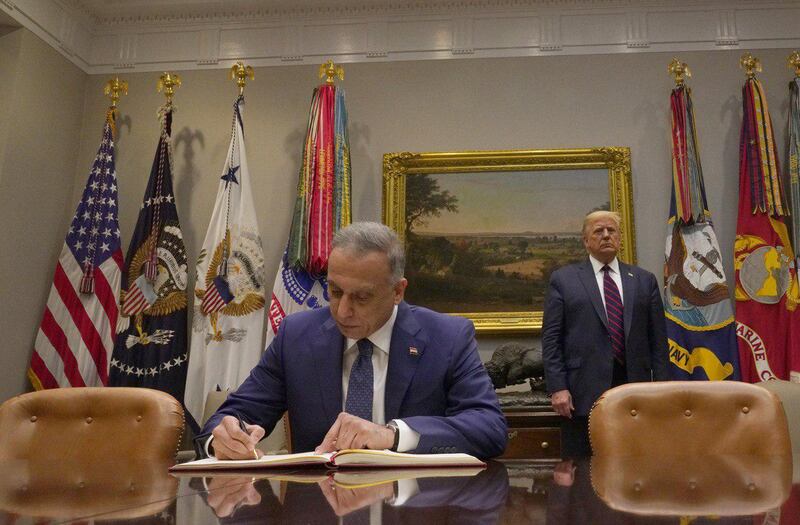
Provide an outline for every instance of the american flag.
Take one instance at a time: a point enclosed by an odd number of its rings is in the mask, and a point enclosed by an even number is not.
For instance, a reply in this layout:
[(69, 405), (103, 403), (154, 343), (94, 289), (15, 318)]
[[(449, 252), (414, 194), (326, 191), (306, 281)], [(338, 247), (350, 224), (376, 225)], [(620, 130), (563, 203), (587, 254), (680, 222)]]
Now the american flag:
[(94, 161), (82, 198), (72, 219), (55, 271), (54, 278), (35, 343), (28, 376), (35, 389), (77, 386), (101, 386), (107, 383), (109, 362), (108, 357), (113, 349), (123, 262), (118, 223), (118, 201), (117, 182), (114, 163), (113, 116), (109, 112), (103, 132), (102, 141)]

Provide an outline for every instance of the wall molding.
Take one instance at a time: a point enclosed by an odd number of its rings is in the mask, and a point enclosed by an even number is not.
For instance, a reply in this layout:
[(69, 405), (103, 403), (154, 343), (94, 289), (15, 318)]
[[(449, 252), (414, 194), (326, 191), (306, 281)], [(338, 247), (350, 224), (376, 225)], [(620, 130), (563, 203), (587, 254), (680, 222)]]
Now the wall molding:
[(302, 1), (274, 0), (267, 9), (249, 0), (196, 3), (190, 12), (182, 4), (156, 0), (124, 4), (92, 0), (0, 0), (0, 9), (32, 31), (89, 74), (106, 74), (120, 70), (147, 71), (226, 68), (241, 59), (256, 67), (292, 64), (318, 64), (330, 57), (340, 62), (360, 62), (616, 53), (800, 47), (795, 21), (800, 19), (800, 0), (750, 1), (656, 0), (499, 0), (401, 1), (377, 4), (368, 0), (331, 0), (322, 5)]

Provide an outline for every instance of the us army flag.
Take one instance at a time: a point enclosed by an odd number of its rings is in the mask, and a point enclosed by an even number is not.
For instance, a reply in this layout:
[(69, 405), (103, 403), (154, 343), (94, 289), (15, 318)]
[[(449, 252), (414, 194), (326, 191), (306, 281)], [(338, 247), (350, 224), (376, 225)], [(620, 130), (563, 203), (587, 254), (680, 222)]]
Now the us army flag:
[[(267, 345), (273, 340), (284, 317), (295, 312), (327, 306), (328, 299), (325, 275), (330, 245), (334, 233), (351, 222), (350, 190), (351, 186), (350, 157), (344, 89), (330, 84), (325, 84), (315, 89), (313, 93), (291, 230), (287, 246), (275, 281), (268, 314)], [(333, 162), (325, 161), (332, 158)]]
[(794, 257), (788, 231), (783, 219), (787, 215), (771, 120), (763, 87), (757, 79), (750, 77), (743, 86), (743, 119), (740, 143), (739, 199), (736, 237), (734, 251), (734, 266), (736, 274), (736, 318), (742, 380), (752, 382), (774, 379), (800, 379), (800, 312), (798, 308), (799, 293), (795, 276)]
[(219, 186), (210, 224), (197, 263), (190, 358), (185, 400), (185, 404), (196, 425), (200, 425), (206, 396), (211, 391), (238, 387), (258, 361), (262, 350), (265, 299), (264, 278), (264, 258), (250, 185), (244, 140), (242, 113), (244, 100), (241, 95), (234, 104), (231, 139)]
[(109, 385), (146, 387), (165, 391), (179, 399), (183, 398), (187, 364), (187, 303), (188, 262), (173, 191), (172, 174), (173, 170), (171, 134), (173, 107), (170, 102), (159, 109), (160, 137), (133, 237), (128, 250), (124, 272), (121, 299), (121, 320), (111, 362)]
[(671, 374), (675, 380), (700, 379), (698, 380), (739, 380), (739, 363), (733, 312), (717, 240), (707, 204), (696, 134), (691, 94), (688, 87), (681, 85), (673, 90), (670, 101), (672, 129), (672, 164), (673, 180), (669, 219), (667, 229), (665, 276), (665, 310)]

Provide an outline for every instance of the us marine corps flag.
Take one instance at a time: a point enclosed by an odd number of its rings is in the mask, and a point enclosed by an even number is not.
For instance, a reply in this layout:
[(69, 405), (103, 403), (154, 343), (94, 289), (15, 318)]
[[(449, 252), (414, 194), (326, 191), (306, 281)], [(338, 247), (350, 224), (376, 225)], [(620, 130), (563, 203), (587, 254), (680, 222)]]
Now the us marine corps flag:
[(754, 75), (761, 65), (748, 54), (742, 58), (742, 64), (748, 71), (748, 78), (743, 88), (743, 119), (740, 144), (739, 202), (734, 266), (736, 273), (736, 317), (742, 379), (751, 382), (773, 379), (800, 379), (800, 312), (798, 308), (798, 290), (789, 235), (784, 219), (788, 212), (783, 201), (783, 191), (771, 121), (763, 88)]
[(28, 376), (34, 389), (79, 386), (105, 386), (108, 380), (108, 358), (113, 348), (117, 322), (121, 272), (123, 264), (118, 223), (118, 203), (117, 182), (114, 160), (114, 105), (108, 111), (99, 149), (93, 163), (82, 198), (72, 219), (56, 266), (54, 278), (34, 345)]
[(343, 77), (343, 69), (330, 61), (320, 67), (320, 76), (327, 76), (327, 81), (313, 91), (299, 177), (297, 193), (289, 238), (274, 284), (268, 315), (267, 347), (275, 336), (284, 317), (295, 312), (328, 306), (328, 295), (325, 275), (331, 241), (334, 233), (351, 222), (350, 190), (351, 186), (350, 155), (344, 90), (333, 83), (333, 76)]
[(127, 253), (121, 298), (121, 318), (111, 363), (109, 384), (115, 386), (132, 386), (152, 388), (167, 392), (181, 400), (183, 396), (187, 365), (187, 257), (173, 192), (172, 173), (173, 169), (171, 134), (173, 107), (170, 101), (159, 109), (160, 137), (132, 239)]
[(708, 380), (739, 379), (739, 363), (733, 312), (721, 258), (719, 246), (708, 209), (698, 148), (690, 89), (684, 84), (683, 77), (688, 75), (687, 67), (676, 59), (669, 65), (679, 85), (671, 93), (672, 153), (673, 182), (667, 233), (665, 273), (665, 310), (671, 374), (675, 380)]
[(208, 392), (238, 387), (257, 363), (262, 349), (265, 299), (264, 278), (264, 258), (250, 185), (241, 113), (244, 102), (243, 96), (239, 96), (234, 105), (231, 139), (218, 187), (218, 191), (210, 223), (197, 263), (189, 372), (185, 400), (193, 425), (201, 425), (204, 405)]

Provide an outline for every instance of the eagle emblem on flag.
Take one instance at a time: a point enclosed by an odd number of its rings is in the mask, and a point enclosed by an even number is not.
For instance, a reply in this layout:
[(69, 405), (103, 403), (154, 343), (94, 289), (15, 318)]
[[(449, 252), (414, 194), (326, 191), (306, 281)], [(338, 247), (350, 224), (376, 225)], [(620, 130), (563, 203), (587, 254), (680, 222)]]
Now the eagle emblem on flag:
[[(194, 308), (199, 322), (203, 319), (199, 316), (208, 317), (211, 324), (211, 333), (206, 334), (209, 341), (237, 340), (244, 334), (226, 334), (216, 326), (220, 315), (239, 317), (246, 316), (265, 307), (264, 290), (265, 261), (262, 254), (260, 237), (252, 231), (244, 230), (234, 237), (228, 229), (224, 240), (218, 243), (210, 260), (206, 274), (203, 279), (198, 276), (195, 294), (200, 301), (199, 308)], [(203, 251), (200, 255), (199, 265), (207, 254)]]

